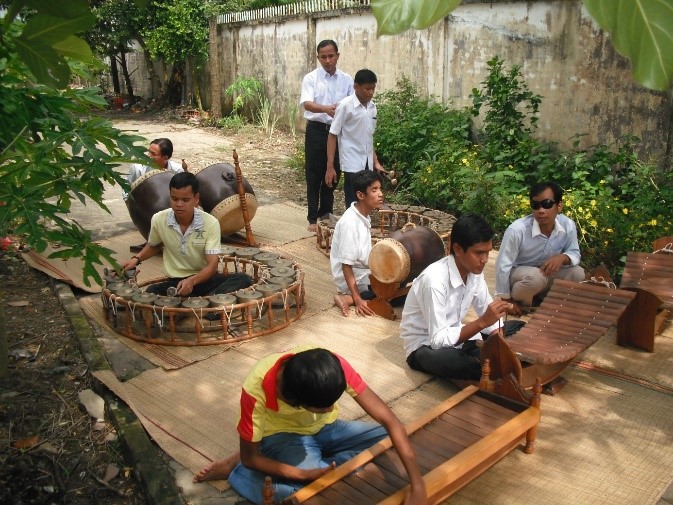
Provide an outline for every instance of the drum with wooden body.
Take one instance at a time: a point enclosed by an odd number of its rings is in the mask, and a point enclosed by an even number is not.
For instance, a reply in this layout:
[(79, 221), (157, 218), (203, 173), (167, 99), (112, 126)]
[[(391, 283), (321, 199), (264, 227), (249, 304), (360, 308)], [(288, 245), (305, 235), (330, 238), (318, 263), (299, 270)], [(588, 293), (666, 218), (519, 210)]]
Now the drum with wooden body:
[(154, 214), (160, 211), (170, 208), (170, 199), (169, 182), (176, 172), (160, 170), (151, 170), (133, 182), (127, 205), (131, 219), (138, 230), (145, 239), (148, 238), (151, 226), (151, 219)]
[[(245, 223), (237, 189), (235, 168), (231, 164), (225, 163), (220, 163), (192, 171), (199, 182), (200, 204), (204, 210), (218, 219), (221, 229), (222, 236), (226, 236), (245, 228)], [(252, 187), (244, 177), (243, 184), (245, 191), (245, 199), (250, 219), (254, 217), (258, 206), (256, 198)]]
[(386, 284), (400, 283), (404, 284), (411, 281), (416, 277), (429, 265), (445, 256), (445, 245), (441, 237), (436, 231), (424, 226), (406, 225), (402, 229), (392, 233), (390, 237), (379, 240), (372, 248), (368, 261), (371, 274), (379, 281)]

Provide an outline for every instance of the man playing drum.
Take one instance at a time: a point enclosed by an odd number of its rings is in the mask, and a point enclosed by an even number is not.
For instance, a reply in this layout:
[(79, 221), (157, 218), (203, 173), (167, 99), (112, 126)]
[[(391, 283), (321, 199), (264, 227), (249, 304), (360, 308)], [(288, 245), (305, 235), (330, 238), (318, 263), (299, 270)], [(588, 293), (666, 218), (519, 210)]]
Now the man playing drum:
[(247, 274), (241, 272), (225, 275), (217, 272), (221, 238), (219, 221), (214, 217), (199, 209), (199, 182), (192, 173), (185, 172), (174, 175), (169, 184), (171, 208), (156, 213), (152, 218), (148, 241), (140, 252), (132, 257), (123, 266), (124, 270), (136, 268), (140, 263), (161, 251), (163, 245), (163, 257), (164, 269), (170, 280), (151, 285), (147, 288), (147, 292), (164, 295), (169, 287), (175, 287), (179, 296), (202, 296), (232, 292), (252, 285), (253, 281)]
[(513, 222), (505, 231), (496, 263), (496, 293), (514, 305), (513, 313), (519, 315), (534, 305), (534, 299), (540, 300), (546, 294), (555, 278), (578, 282), (584, 281), (585, 273), (579, 263), (581, 258), (575, 222), (561, 213), (563, 206), (562, 199), (564, 190), (556, 183), (551, 181), (534, 184), (529, 193), (532, 213)]
[(384, 196), (381, 189), (382, 177), (377, 171), (361, 170), (353, 175), (353, 185), (357, 200), (344, 213), (336, 225), (332, 240), (330, 255), (331, 270), (338, 292), (334, 299), (335, 304), (339, 307), (344, 316), (348, 316), (350, 306), (354, 305), (357, 314), (363, 316), (376, 314), (368, 305), (367, 302), (376, 296), (369, 288), (369, 276), (368, 259), (372, 248), (371, 239), (371, 225), (370, 214), (373, 210), (382, 208)]
[[(183, 158), (180, 164), (170, 159), (173, 153), (173, 144), (168, 138), (159, 138), (151, 141), (148, 151), (148, 155), (152, 162), (151, 166), (138, 164), (133, 164), (130, 169), (127, 178), (130, 185), (151, 170), (166, 170), (178, 173), (188, 170), (188, 166)], [(144, 244), (130, 246), (130, 252), (138, 252), (146, 245)], [(129, 194), (125, 193), (122, 194), (124, 201), (128, 200)]]
[[(451, 234), (451, 250), (449, 255), (431, 264), (415, 279), (406, 299), (401, 318), (400, 335), (403, 341), (407, 364), (413, 369), (449, 379), (479, 380), (481, 374), (480, 351), (477, 341), (482, 339), (482, 332), (489, 335), (500, 331), (501, 319), (511, 307), (508, 302), (491, 298), (483, 274), (492, 246), (493, 229), (480, 215), (468, 214), (462, 216), (454, 223)], [(466, 324), (462, 322), (471, 305), (479, 318)]]

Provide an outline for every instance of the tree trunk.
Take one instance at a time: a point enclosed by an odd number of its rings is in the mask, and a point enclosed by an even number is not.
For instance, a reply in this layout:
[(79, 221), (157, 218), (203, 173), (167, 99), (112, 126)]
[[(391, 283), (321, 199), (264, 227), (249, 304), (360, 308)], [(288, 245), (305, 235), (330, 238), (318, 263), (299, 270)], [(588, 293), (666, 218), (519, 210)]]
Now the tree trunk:
[(181, 105), (182, 99), (182, 89), (184, 78), (184, 62), (173, 63), (172, 72), (167, 86), (166, 97), (167, 103), (174, 107)]
[[(211, 98), (211, 105), (210, 110), (211, 118), (215, 120), (222, 117), (222, 94), (220, 76), (220, 60), (219, 47), (217, 37), (217, 18), (213, 15), (209, 21), (209, 42), (210, 64)], [(201, 108), (200, 103), (198, 108)]]
[(196, 101), (199, 112), (203, 110), (203, 108), (200, 93), (200, 89), (198, 81), (197, 71), (192, 66), (192, 82), (194, 97)]
[(120, 94), (121, 90), (119, 78), (119, 74), (117, 66), (116, 57), (116, 53), (110, 52), (108, 56), (110, 61), (110, 73), (112, 81), (113, 88), (114, 94)]
[(133, 91), (133, 88), (125, 56), (125, 52), (122, 48), (120, 51), (120, 60), (122, 71), (124, 78), (127, 92), (129, 99), (129, 103), (131, 104), (135, 103), (135, 99)]
[(150, 77), (150, 98), (155, 98), (160, 97), (163, 93), (163, 87), (158, 75), (157, 74), (149, 51), (143, 38), (139, 34), (135, 34), (135, 38), (143, 50), (146, 67)]

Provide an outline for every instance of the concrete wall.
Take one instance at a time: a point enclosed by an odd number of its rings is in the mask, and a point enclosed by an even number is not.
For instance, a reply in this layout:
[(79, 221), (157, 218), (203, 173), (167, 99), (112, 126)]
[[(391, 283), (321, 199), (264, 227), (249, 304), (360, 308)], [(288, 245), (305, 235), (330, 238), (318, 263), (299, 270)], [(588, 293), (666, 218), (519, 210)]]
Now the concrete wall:
[[(532, 1), (464, 0), (462, 4), (441, 22), (423, 31), (410, 30), (400, 35), (377, 37), (375, 19), (368, 8), (297, 15), (291, 18), (218, 25), (219, 55), (210, 55), (220, 58), (222, 92), (238, 75), (262, 79), (280, 117), (285, 118), (288, 101), (298, 101), (303, 75), (316, 67), (315, 46), (321, 39), (330, 38), (338, 42), (341, 54), (339, 67), (352, 75), (360, 68), (369, 67), (377, 73), (380, 91), (392, 88), (403, 75), (409, 76), (422, 91), (460, 106), (470, 105), (469, 93), (487, 76), (486, 62), (497, 54), (509, 65), (519, 64), (531, 90), (544, 96), (540, 111), (539, 132), (542, 138), (559, 142), (563, 148), (571, 146), (574, 134), (587, 134), (582, 140), (583, 145), (611, 142), (622, 135), (631, 134), (643, 139), (641, 157), (660, 161), (665, 157), (672, 106), (666, 94), (647, 90), (632, 79), (630, 63), (615, 52), (606, 34), (592, 21), (579, 0)], [(202, 92), (205, 107), (210, 103), (209, 77)]]

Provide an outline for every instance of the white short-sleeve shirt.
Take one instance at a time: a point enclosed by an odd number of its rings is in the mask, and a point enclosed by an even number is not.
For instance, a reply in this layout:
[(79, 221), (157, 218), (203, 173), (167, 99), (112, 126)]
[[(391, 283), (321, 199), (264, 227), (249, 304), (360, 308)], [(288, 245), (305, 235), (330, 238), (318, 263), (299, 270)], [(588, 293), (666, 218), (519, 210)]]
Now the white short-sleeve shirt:
[(339, 294), (351, 294), (344, 277), (342, 264), (352, 265), (353, 271), (359, 292), (367, 291), (369, 284), (369, 276), (368, 259), (372, 248), (371, 239), (371, 219), (362, 215), (357, 209), (354, 202), (344, 213), (337, 223), (332, 239), (330, 255), (331, 271)]
[(368, 102), (366, 106), (362, 105), (356, 95), (352, 95), (342, 100), (337, 107), (329, 132), (337, 136), (340, 162), (342, 172), (354, 173), (363, 170), (367, 166), (371, 171), (374, 167), (373, 159), (374, 151), (373, 137), (376, 127), (377, 108), (373, 101)]

